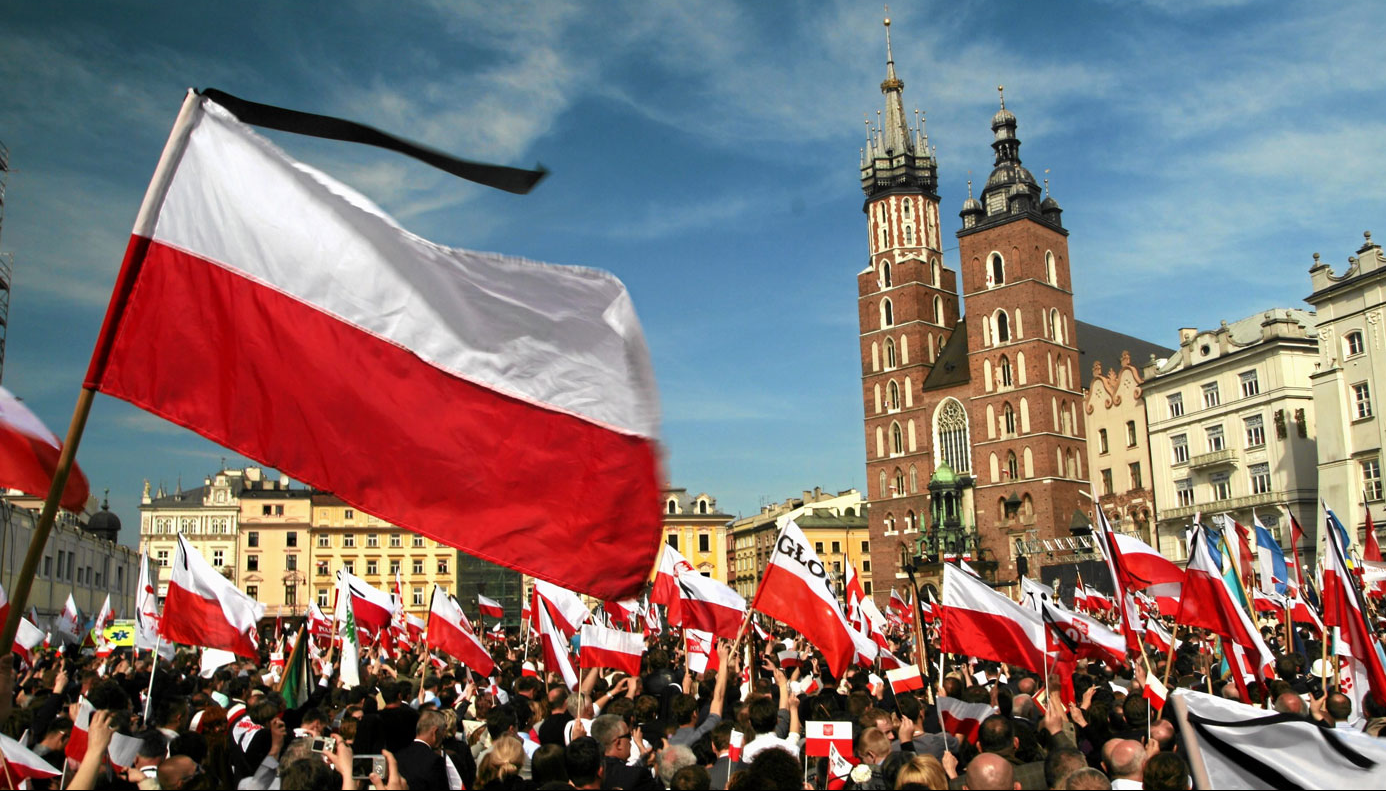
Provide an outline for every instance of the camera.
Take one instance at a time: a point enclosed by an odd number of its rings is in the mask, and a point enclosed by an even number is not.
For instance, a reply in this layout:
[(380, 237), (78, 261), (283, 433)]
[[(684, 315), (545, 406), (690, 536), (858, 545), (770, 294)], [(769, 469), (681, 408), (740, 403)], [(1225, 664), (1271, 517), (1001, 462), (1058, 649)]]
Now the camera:
[(387, 773), (387, 764), (385, 758), (381, 755), (355, 755), (352, 760), (352, 773), (353, 779), (360, 780), (368, 779), (370, 774), (375, 773), (384, 778)]
[(313, 737), (311, 744), (312, 750), (317, 752), (330, 754), (335, 753), (336, 741), (334, 737)]

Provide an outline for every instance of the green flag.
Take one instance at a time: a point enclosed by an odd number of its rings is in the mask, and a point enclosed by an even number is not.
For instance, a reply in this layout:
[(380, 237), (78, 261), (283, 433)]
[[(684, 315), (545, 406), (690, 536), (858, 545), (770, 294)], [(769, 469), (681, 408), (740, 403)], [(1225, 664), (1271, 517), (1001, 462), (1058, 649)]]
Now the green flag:
[(300, 628), (292, 650), (286, 662), (283, 677), (280, 682), (279, 691), (288, 709), (296, 709), (306, 704), (310, 698), (312, 679), (306, 647), (308, 638), (304, 629)]

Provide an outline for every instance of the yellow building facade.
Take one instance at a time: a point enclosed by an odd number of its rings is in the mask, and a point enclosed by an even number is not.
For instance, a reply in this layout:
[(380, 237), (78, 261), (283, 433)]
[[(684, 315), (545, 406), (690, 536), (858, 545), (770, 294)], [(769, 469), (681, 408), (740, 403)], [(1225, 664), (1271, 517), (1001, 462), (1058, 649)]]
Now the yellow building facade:
[(774, 543), (780, 528), (793, 519), (802, 530), (827, 568), (835, 588), (840, 592), (845, 576), (845, 563), (852, 563), (860, 575), (864, 592), (871, 596), (875, 585), (870, 551), (871, 546), (866, 509), (860, 491), (851, 489), (832, 495), (816, 488), (811, 491), (805, 490), (800, 498), (789, 498), (781, 503), (764, 506), (759, 513), (733, 521), (729, 529), (732, 548), (730, 585), (748, 600), (752, 598), (774, 551)]
[(313, 492), (309, 489), (289, 487), (287, 479), (249, 482), (239, 495), (240, 510), (237, 539), (238, 586), (247, 594), (266, 605), (265, 617), (288, 617), (305, 615), (309, 600), (309, 559)]
[(682, 554), (699, 573), (724, 583), (728, 582), (728, 526), (734, 517), (718, 511), (715, 498), (705, 493), (693, 495), (683, 488), (670, 488), (663, 491), (664, 502), (662, 506), (664, 542)]

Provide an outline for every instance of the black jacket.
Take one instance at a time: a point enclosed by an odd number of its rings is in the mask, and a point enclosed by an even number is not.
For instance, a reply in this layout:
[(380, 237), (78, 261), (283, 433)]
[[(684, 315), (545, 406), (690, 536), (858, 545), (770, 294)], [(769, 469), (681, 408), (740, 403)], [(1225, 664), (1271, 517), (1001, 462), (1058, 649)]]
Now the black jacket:
[(423, 742), (414, 739), (412, 743), (395, 753), (396, 761), (401, 775), (407, 783), (410, 789), (448, 789), (448, 784), (444, 758)]

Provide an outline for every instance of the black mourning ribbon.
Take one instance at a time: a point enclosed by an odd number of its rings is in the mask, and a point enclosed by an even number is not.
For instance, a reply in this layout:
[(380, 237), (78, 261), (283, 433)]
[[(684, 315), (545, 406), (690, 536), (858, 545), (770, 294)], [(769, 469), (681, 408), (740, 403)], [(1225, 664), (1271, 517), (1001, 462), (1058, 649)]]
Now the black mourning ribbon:
[(516, 194), (528, 194), (549, 171), (540, 166), (530, 170), (469, 161), (435, 150), (353, 121), (248, 101), (213, 88), (204, 88), (196, 92), (224, 107), (241, 121), (249, 125), (321, 138), (372, 145), (409, 156), (455, 176), (486, 186)]

